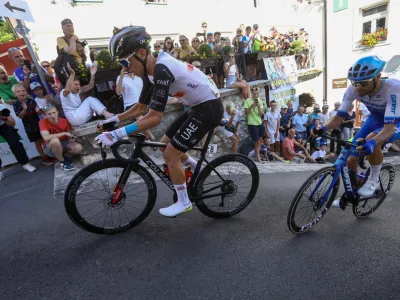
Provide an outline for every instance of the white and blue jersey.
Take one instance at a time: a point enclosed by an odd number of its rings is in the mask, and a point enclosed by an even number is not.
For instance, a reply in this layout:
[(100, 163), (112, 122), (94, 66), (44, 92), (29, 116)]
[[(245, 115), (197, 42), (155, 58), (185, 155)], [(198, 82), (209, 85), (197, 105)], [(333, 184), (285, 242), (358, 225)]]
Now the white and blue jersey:
[[(398, 128), (400, 125), (400, 80), (391, 78), (384, 80), (381, 88), (376, 95), (371, 96), (367, 95), (362, 97), (358, 96), (355, 86), (349, 86), (346, 91), (343, 100), (343, 102), (338, 111), (337, 116), (344, 117), (350, 109), (354, 100), (360, 100), (367, 107), (371, 114), (353, 139), (355, 141), (360, 138), (365, 138), (372, 132), (379, 133), (385, 124), (396, 124)], [(397, 130), (390, 140), (392, 142), (400, 139), (400, 130)], [(358, 153), (354, 148), (351, 153), (351, 156), (358, 156)]]
[(356, 88), (352, 85), (348, 87), (345, 93), (342, 104), (338, 111), (337, 115), (344, 118), (350, 109), (352, 104), (356, 99), (361, 101), (375, 117), (382, 120), (384, 124), (392, 124), (397, 123), (400, 119), (400, 80), (391, 78), (384, 80), (381, 88), (376, 95), (371, 96), (367, 95), (362, 97), (358, 96)]

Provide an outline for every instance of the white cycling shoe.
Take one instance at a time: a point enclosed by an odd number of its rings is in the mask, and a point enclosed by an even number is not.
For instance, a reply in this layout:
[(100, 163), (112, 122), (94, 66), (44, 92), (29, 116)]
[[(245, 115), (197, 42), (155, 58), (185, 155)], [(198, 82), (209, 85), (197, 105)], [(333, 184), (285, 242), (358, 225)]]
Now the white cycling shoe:
[(364, 184), (358, 191), (358, 193), (360, 196), (367, 197), (373, 196), (376, 190), (379, 186), (379, 180), (375, 181), (374, 181), (369, 178), (368, 179)]
[(175, 217), (180, 214), (190, 212), (192, 209), (192, 205), (190, 201), (188, 205), (185, 205), (179, 202), (176, 203), (166, 208), (161, 208), (159, 211), (161, 215), (168, 217)]
[(335, 199), (332, 203), (331, 207), (336, 208), (340, 208), (340, 198), (336, 198), (338, 199)]

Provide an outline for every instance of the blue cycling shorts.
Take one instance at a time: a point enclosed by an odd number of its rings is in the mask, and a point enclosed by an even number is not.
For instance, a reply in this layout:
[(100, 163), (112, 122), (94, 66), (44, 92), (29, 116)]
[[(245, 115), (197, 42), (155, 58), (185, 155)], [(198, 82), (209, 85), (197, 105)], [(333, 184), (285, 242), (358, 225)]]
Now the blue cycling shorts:
[[(373, 115), (371, 114), (357, 133), (353, 139), (353, 144), (357, 145), (356, 141), (360, 138), (365, 139), (370, 133), (375, 132), (378, 130), (378, 132), (383, 128), (384, 124), (384, 120), (383, 116), (379, 116)], [(358, 157), (359, 156), (358, 152), (354, 147), (351, 151), (350, 156), (354, 156)]]

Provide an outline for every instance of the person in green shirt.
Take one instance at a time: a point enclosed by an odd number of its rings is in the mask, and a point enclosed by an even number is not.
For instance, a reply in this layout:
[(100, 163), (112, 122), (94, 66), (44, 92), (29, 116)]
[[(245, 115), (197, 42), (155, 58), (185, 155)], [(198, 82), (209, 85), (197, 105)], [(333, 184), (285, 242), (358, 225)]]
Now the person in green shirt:
[(247, 117), (248, 129), (251, 138), (254, 143), (254, 150), (256, 158), (254, 159), (258, 162), (263, 163), (260, 159), (259, 151), (262, 139), (266, 137), (266, 130), (262, 120), (263, 110), (263, 101), (259, 97), (259, 88), (255, 86), (251, 88), (252, 98), (247, 99), (244, 104), (245, 113)]
[(6, 70), (4, 66), (0, 64), (0, 98), (3, 99), (6, 104), (13, 105), (13, 104), (17, 99), (12, 90), (12, 86), (16, 84), (17, 84), (17, 80), (13, 77), (9, 77)]

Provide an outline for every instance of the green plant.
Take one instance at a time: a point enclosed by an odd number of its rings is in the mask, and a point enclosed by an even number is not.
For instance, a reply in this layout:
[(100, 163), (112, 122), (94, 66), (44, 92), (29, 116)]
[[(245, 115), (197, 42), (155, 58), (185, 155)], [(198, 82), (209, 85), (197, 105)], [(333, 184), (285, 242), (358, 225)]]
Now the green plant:
[(198, 52), (198, 56), (199, 54), (201, 58), (207, 58), (212, 56), (212, 51), (211, 47), (207, 44), (203, 44), (201, 45), (200, 46)]
[(119, 68), (121, 67), (118, 62), (115, 61), (111, 59), (109, 52), (106, 50), (101, 50), (99, 54), (96, 56), (96, 60), (98, 63), (98, 68), (99, 70), (106, 69), (110, 69)]
[(358, 41), (358, 46), (361, 47), (371, 47), (382, 41), (386, 40), (387, 39), (388, 31), (386, 28), (380, 28), (380, 30), (373, 33), (367, 33), (363, 34), (361, 40)]
[(78, 64), (76, 70), (75, 69), (76, 77), (77, 78), (78, 78), (81, 84), (81, 85), (85, 85), (89, 83), (90, 79), (91, 76), (90, 71), (86, 66), (82, 64)]
[(12, 30), (9, 26), (7, 22), (4, 21), (0, 23), (0, 44), (15, 40), (16, 38)]
[(234, 49), (230, 46), (224, 46), (222, 49), (222, 54), (225, 56)]
[(303, 51), (304, 49), (304, 43), (302, 41), (298, 40), (294, 41), (293, 41), (290, 47), (290, 52), (293, 53), (298, 53)]

